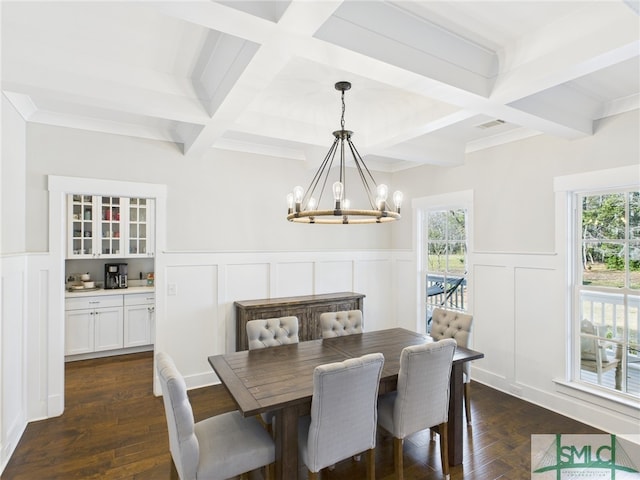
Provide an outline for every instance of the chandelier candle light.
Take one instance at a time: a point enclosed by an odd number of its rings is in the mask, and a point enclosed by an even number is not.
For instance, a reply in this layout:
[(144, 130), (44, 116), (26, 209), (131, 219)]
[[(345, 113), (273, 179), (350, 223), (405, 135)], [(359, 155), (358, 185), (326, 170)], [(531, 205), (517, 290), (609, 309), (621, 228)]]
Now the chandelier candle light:
[[(318, 170), (315, 174), (306, 192), (301, 186), (297, 186), (287, 195), (288, 209), (287, 220), (298, 223), (327, 224), (357, 224), (382, 223), (394, 221), (400, 218), (400, 209), (403, 198), (402, 192), (396, 191), (393, 195), (394, 210), (390, 209), (387, 203), (388, 187), (384, 184), (377, 185), (371, 173), (351, 140), (353, 132), (344, 129), (344, 120), (345, 106), (344, 97), (345, 91), (351, 88), (351, 82), (342, 81), (335, 84), (335, 89), (341, 91), (342, 106), (341, 129), (333, 132), (335, 139)], [(369, 201), (369, 208), (361, 209), (351, 209), (348, 197), (346, 199), (345, 152), (348, 148), (351, 153), (357, 172)], [(338, 179), (332, 185), (333, 201), (334, 209), (316, 209), (320, 204), (326, 186), (329, 182), (329, 177), (336, 155), (339, 151), (339, 164), (337, 170)], [(318, 192), (318, 199), (312, 196)]]

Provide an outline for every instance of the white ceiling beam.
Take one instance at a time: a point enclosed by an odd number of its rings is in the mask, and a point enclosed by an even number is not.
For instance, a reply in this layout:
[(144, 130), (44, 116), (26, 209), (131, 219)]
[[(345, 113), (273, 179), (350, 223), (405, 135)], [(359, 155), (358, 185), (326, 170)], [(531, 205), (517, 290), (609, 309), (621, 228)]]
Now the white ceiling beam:
[(284, 13), (278, 23), (279, 29), (264, 29), (261, 41), (261, 45), (245, 69), (239, 77), (233, 89), (220, 104), (198, 136), (184, 146), (186, 155), (198, 157), (207, 149), (216, 143), (243, 112), (260, 91), (271, 82), (290, 60), (294, 56), (302, 51), (302, 40), (312, 35), (317, 29), (334, 11), (341, 2), (319, 2), (293, 1)]
[(210, 0), (196, 0), (194, 1), (178, 1), (154, 2), (149, 4), (166, 15), (181, 19), (191, 23), (257, 43), (262, 43), (268, 39), (278, 27), (275, 23)]
[[(566, 18), (559, 19), (536, 33), (525, 37), (503, 55), (501, 72), (496, 80), (491, 98), (500, 103), (510, 103), (575, 79), (606, 67), (625, 61), (638, 55), (639, 47), (637, 19), (629, 15), (626, 7), (610, 2), (593, 2), (578, 13)], [(597, 9), (596, 15), (591, 9)]]
[(167, 94), (149, 90), (136, 85), (119, 83), (90, 76), (82, 76), (26, 63), (13, 64), (3, 70), (2, 89), (32, 96), (36, 104), (39, 97), (46, 97), (66, 102), (93, 106), (110, 110), (116, 110), (141, 115), (197, 124), (206, 121), (208, 116), (204, 108), (196, 98), (178, 94)]

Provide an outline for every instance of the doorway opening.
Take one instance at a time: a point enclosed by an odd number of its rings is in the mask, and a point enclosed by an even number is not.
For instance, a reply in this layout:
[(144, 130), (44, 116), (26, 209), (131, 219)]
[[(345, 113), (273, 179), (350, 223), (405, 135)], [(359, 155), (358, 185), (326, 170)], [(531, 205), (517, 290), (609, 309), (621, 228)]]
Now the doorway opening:
[[(113, 248), (116, 229), (102, 230), (107, 223), (101, 210), (93, 211), (81, 220), (94, 226), (87, 233), (83, 231), (76, 237), (75, 233), (70, 233), (72, 240), (93, 238), (90, 248), (88, 242), (83, 242), (83, 248), (76, 248), (68, 233), (67, 221), (70, 215), (75, 228), (74, 214), (69, 205), (69, 196), (96, 197), (98, 202), (103, 198), (147, 199), (154, 204), (152, 223), (153, 229), (154, 249), (131, 259), (136, 269), (134, 282), (147, 283), (147, 275), (153, 271), (154, 288), (158, 291), (158, 272), (163, 266), (162, 253), (164, 249), (166, 209), (166, 185), (71, 177), (49, 176), (49, 245), (52, 258), (52, 278), (65, 280), (60, 282), (51, 282), (50, 291), (51, 312), (47, 354), (48, 374), (48, 411), (50, 416), (60, 415), (64, 409), (65, 359), (68, 353), (65, 343), (67, 290), (70, 277), (67, 273), (79, 273), (88, 268), (90, 278), (101, 279), (106, 264), (116, 260), (122, 263), (130, 261), (117, 259), (120, 254)], [(101, 356), (100, 351), (107, 355), (118, 353), (107, 342), (98, 353), (86, 353), (91, 357)], [(158, 334), (156, 321), (150, 339), (151, 345), (155, 345)], [(153, 314), (157, 320), (158, 305), (163, 303), (156, 293)], [(122, 244), (130, 239), (123, 237), (118, 250), (125, 252), (129, 245)], [(129, 236), (137, 242), (135, 252), (139, 254), (139, 233)], [(122, 234), (131, 234), (126, 230), (133, 226), (123, 226)], [(126, 308), (124, 304), (120, 313), (124, 316)], [(81, 360), (83, 354), (78, 354), (74, 359)], [(102, 296), (112, 292), (101, 291)], [(80, 271), (68, 272), (68, 268)], [(98, 291), (83, 293), (90, 295)], [(108, 210), (114, 212), (111, 204)], [(132, 347), (130, 354), (137, 349)]]

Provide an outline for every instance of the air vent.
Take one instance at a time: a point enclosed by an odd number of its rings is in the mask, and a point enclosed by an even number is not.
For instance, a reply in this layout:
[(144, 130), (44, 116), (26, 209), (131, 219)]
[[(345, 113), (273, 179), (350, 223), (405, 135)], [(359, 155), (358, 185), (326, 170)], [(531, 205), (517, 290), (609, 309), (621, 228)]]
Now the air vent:
[(483, 129), (487, 129), (495, 127), (507, 123), (503, 120), (499, 119), (495, 119), (485, 123), (474, 126), (477, 128)]

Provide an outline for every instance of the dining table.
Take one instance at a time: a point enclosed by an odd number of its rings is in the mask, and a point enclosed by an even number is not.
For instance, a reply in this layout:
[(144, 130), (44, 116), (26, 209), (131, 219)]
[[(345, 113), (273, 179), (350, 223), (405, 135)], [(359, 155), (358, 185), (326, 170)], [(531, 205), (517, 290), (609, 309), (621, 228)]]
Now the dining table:
[[(298, 478), (298, 417), (309, 414), (313, 389), (313, 370), (318, 366), (378, 352), (382, 353), (385, 359), (380, 381), (379, 394), (395, 391), (400, 365), (400, 354), (405, 347), (435, 341), (430, 336), (401, 328), (393, 328), (331, 338), (314, 340), (268, 348), (236, 352), (208, 357), (209, 363), (232, 397), (240, 413), (247, 418), (268, 411), (275, 413), (274, 437), (276, 452), (276, 479), (288, 480)], [(454, 354), (450, 382), (448, 426), (448, 452), (450, 465), (461, 465), (463, 457), (463, 363), (485, 357), (483, 353), (458, 346)]]

